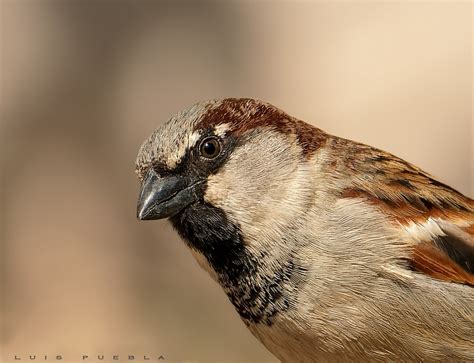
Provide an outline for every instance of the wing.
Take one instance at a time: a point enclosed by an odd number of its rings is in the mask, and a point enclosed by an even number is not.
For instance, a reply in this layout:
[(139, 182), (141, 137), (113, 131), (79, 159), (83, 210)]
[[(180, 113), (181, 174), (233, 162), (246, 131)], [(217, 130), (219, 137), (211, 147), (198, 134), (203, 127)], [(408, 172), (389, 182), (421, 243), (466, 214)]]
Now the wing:
[(344, 190), (341, 196), (363, 198), (386, 214), (403, 236), (412, 240), (412, 249), (407, 260), (409, 268), (437, 279), (474, 286), (474, 201), (448, 186), (438, 181), (418, 168), (390, 154), (361, 144), (351, 143), (349, 152), (344, 153), (349, 156), (344, 160), (345, 167), (351, 169), (351, 187)]
[[(474, 287), (474, 238), (458, 226), (452, 223), (441, 219), (437, 220), (429, 219), (423, 224), (414, 224), (408, 227), (408, 233), (415, 239), (416, 239), (409, 264), (412, 269), (428, 275), (434, 278), (447, 281), (467, 284)], [(425, 237), (418, 238), (420, 234)]]

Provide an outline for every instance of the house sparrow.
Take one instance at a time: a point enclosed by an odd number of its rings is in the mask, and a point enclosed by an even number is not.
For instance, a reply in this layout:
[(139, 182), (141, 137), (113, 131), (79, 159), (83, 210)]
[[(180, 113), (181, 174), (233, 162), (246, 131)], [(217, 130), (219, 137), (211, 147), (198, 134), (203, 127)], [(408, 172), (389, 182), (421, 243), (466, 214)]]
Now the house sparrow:
[(220, 284), (249, 330), (282, 362), (397, 361), (474, 361), (474, 201), (402, 159), (367, 145), (333, 136), (291, 116), (269, 104), (251, 99), (225, 99), (199, 103), (173, 117), (150, 136), (142, 145), (136, 161), (136, 171), (141, 182), (137, 215), (140, 220), (168, 218), (188, 246), (198, 262)]

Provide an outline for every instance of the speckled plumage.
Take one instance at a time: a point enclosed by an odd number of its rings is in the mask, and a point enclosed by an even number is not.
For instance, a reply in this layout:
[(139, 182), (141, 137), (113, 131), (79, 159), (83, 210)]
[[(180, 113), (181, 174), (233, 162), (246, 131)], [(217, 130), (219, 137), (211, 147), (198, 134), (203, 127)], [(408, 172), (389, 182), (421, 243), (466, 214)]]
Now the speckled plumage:
[[(266, 103), (249, 99), (228, 99), (200, 103), (174, 117), (155, 132), (141, 147), (137, 160), (137, 173), (141, 180), (151, 167), (159, 173), (193, 174), (202, 182), (197, 189), (196, 201), (169, 219), (184, 239), (199, 263), (222, 287), (249, 329), (276, 357), (286, 362), (389, 361), (474, 361), (474, 202), (416, 167), (392, 155), (372, 147), (330, 135), (301, 121)], [(204, 160), (198, 155), (201, 139), (213, 134), (222, 141), (221, 155), (215, 160)]]

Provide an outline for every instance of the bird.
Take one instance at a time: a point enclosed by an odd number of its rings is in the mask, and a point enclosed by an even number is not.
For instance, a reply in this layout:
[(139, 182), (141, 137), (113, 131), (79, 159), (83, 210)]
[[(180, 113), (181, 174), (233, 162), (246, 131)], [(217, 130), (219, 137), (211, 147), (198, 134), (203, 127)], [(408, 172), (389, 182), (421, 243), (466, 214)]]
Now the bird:
[(299, 119), (268, 103), (250, 98), (227, 98), (200, 102), (173, 116), (149, 136), (140, 147), (136, 162), (136, 173), (140, 182), (137, 212), (138, 220), (168, 219), (200, 265), (221, 287), (248, 329), (281, 362), (367, 362), (474, 361), (474, 201), (403, 159), (374, 147), (332, 135)]

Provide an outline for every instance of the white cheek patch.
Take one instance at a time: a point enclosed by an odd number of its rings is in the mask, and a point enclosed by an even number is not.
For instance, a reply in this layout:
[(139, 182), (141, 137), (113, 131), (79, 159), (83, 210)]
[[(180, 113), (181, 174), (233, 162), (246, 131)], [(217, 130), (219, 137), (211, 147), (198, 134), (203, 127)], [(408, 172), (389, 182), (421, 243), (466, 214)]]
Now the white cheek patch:
[(224, 210), (230, 220), (240, 225), (245, 236), (258, 249), (270, 239), (277, 235), (280, 230), (292, 223), (295, 215), (305, 208), (307, 200), (312, 197), (312, 179), (307, 176), (314, 169), (312, 163), (299, 163), (300, 148), (286, 136), (276, 131), (268, 131), (254, 135), (252, 139), (234, 150), (227, 161), (218, 172), (208, 177), (206, 191), (204, 197), (205, 201)]

